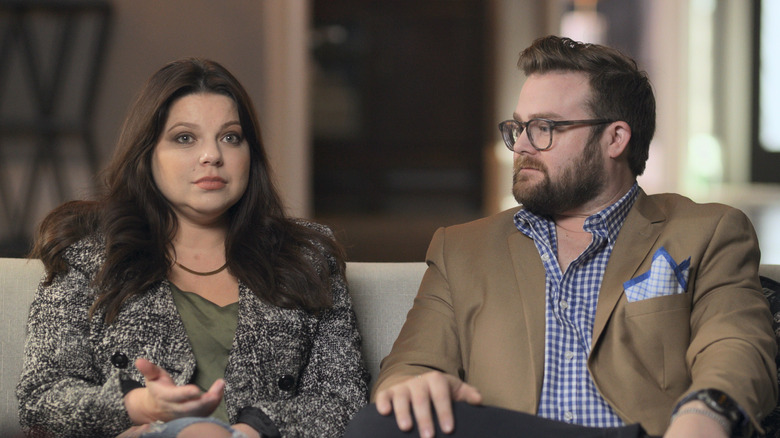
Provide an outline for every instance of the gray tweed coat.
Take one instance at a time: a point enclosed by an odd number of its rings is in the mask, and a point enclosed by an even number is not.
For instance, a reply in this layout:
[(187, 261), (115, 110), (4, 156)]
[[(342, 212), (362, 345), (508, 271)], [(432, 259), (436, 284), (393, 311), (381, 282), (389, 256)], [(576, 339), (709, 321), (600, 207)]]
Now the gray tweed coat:
[[(179, 386), (188, 383), (195, 372), (195, 362), (184, 327), (172, 298), (169, 283), (165, 280), (127, 302), (112, 325), (105, 325), (100, 314), (90, 320), (87, 313), (98, 292), (89, 285), (104, 260), (104, 246), (98, 237), (76, 243), (65, 252), (70, 268), (66, 274), (56, 276), (51, 286), (39, 286), (30, 311), (23, 372), (17, 390), (22, 428), (35, 435), (113, 437), (132, 425), (123, 404), (123, 385), (143, 383), (145, 378), (133, 366), (135, 359), (143, 357), (164, 368)], [(284, 437), (339, 437), (353, 414), (367, 402), (368, 375), (362, 363), (356, 320), (343, 276), (332, 277), (333, 308), (317, 317), (298, 310), (283, 309), (263, 303), (243, 284), (239, 284), (239, 312), (237, 329), (225, 373), (225, 401), (231, 422), (235, 422), (241, 410), (249, 406), (259, 408)]]

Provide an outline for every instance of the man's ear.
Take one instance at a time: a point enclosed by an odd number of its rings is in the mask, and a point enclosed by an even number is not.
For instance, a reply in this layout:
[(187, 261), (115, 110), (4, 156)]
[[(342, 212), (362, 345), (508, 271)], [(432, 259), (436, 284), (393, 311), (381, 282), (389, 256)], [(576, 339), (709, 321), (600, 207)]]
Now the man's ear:
[(609, 157), (614, 159), (620, 157), (627, 149), (628, 144), (631, 137), (631, 127), (624, 121), (618, 121), (610, 123), (604, 133), (608, 140), (607, 151)]

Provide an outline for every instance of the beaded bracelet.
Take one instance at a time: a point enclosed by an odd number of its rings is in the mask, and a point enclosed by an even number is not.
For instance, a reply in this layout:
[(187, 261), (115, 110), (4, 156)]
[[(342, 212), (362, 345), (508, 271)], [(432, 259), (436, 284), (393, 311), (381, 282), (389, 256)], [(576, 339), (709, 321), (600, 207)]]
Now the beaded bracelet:
[(708, 409), (704, 409), (693, 407), (689, 407), (681, 409), (672, 416), (670, 423), (674, 421), (678, 417), (685, 414), (698, 414), (703, 415), (714, 420), (730, 435), (732, 430), (732, 426), (727, 419), (723, 416), (712, 411)]

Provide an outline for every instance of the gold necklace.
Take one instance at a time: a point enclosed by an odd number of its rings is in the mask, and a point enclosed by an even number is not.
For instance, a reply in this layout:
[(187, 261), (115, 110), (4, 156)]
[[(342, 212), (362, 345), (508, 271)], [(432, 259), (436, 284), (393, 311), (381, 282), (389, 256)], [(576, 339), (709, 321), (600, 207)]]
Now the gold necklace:
[(227, 266), (227, 262), (219, 268), (215, 270), (211, 271), (205, 272), (196, 271), (186, 267), (177, 261), (174, 261), (176, 265), (185, 271), (192, 274), (200, 276), (209, 276), (214, 275), (224, 270)]

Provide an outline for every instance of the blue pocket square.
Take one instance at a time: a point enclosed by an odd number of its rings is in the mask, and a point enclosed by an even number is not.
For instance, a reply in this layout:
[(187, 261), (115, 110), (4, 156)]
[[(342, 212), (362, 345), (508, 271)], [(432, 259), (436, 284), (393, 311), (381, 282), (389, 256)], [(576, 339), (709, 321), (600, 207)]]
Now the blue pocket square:
[(682, 293), (686, 293), (690, 264), (690, 256), (678, 265), (662, 246), (654, 254), (650, 270), (628, 281), (623, 284), (628, 302), (633, 302), (651, 298)]

